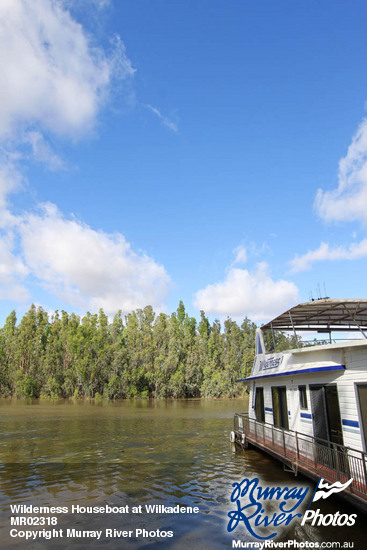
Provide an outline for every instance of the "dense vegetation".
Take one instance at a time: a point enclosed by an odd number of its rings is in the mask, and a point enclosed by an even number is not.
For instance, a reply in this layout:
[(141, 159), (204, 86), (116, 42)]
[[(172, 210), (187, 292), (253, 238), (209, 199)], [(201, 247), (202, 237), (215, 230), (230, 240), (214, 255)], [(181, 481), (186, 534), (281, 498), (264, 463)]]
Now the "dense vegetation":
[(31, 306), (18, 325), (14, 310), (8, 317), (4, 326), (0, 331), (0, 396), (14, 395), (18, 397), (102, 397), (113, 398), (140, 397), (233, 397), (243, 392), (243, 385), (234, 382), (250, 372), (254, 357), (254, 345), (256, 325), (246, 318), (240, 326), (229, 318), (224, 322), (223, 331), (219, 321), (214, 321), (212, 325), (202, 311), (200, 322), (186, 314), (184, 306), (181, 301), (177, 311), (169, 316), (161, 312), (157, 317), (151, 306), (129, 313), (124, 319), (119, 311), (111, 322), (101, 309), (97, 315), (88, 313), (82, 318), (74, 314), (56, 312), (50, 320), (47, 313), (40, 307)]

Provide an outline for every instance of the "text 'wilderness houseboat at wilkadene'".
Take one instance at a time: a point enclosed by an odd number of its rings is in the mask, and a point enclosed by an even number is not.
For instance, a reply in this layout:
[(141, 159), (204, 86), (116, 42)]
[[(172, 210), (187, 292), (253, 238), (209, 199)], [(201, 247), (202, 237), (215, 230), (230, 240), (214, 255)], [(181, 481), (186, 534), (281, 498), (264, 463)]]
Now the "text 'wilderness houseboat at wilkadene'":
[[(240, 381), (249, 386), (249, 412), (235, 414), (231, 440), (245, 447), (250, 443), (279, 459), (296, 473), (300, 472), (316, 480), (321, 476), (330, 482), (354, 480), (342, 495), (366, 512), (367, 506), (367, 300), (345, 300), (321, 299), (297, 305), (258, 329), (256, 335), (256, 354), (251, 376)], [(280, 352), (275, 349), (278, 331), (286, 331), (294, 334), (295, 349)], [(323, 333), (324, 341), (320, 344), (315, 338), (309, 344), (298, 337), (299, 331), (305, 331), (309, 334)]]

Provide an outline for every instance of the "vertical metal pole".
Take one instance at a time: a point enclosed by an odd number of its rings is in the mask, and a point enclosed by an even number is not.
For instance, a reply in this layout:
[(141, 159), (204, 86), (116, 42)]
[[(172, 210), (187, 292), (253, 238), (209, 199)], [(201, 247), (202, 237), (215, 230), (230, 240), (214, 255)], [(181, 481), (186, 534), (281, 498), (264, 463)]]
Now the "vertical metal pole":
[(340, 479), (340, 466), (339, 459), (338, 450), (334, 444), (332, 445), (332, 449), (335, 455), (336, 460), (336, 464), (337, 476), (338, 482)]
[(316, 446), (317, 444), (314, 439), (312, 444), (313, 448), (314, 462), (314, 466), (316, 471), (317, 469), (317, 462), (316, 458), (317, 452)]
[(285, 434), (284, 430), (282, 431), (283, 435), (283, 444), (284, 452), (284, 456), (286, 456), (286, 452), (285, 439)]
[(274, 348), (274, 352), (276, 352), (276, 346), (273, 327), (272, 325), (272, 321), (271, 323), (271, 330), (273, 342)]
[(296, 443), (297, 457), (299, 461), (299, 449), (298, 438), (298, 434), (296, 430), (295, 434), (296, 438)]
[(297, 346), (299, 349), (299, 345), (296, 330), (295, 332), (295, 328), (294, 326), (292, 317), (290, 312), (289, 310), (289, 315), (293, 330), (296, 341)]
[(367, 457), (366, 453), (362, 453), (362, 460), (364, 475), (364, 491), (363, 491), (366, 495), (367, 483), (367, 479), (366, 462)]
[[(345, 453), (343, 458), (344, 458), (346, 465), (346, 474), (350, 479), (350, 468), (348, 452), (348, 448), (345, 448)], [(349, 488), (352, 493), (354, 492), (353, 487), (353, 481), (349, 487)]]

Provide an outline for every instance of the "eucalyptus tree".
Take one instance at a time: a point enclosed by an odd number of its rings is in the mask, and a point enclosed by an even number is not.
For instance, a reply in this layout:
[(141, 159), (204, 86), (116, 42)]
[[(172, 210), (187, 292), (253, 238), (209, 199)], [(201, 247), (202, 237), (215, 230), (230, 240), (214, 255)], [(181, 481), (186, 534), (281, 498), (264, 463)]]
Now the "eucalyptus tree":
[(17, 368), (16, 375), (16, 380), (17, 392), (27, 397), (39, 397), (43, 381), (43, 370), (47, 345), (49, 326), (48, 315), (40, 306), (37, 310), (33, 303), (29, 310), (23, 317), (20, 323), (17, 335), (17, 340), (16, 353), (14, 359)]
[(65, 335), (62, 330), (62, 320), (57, 309), (51, 319), (48, 332), (48, 336), (43, 365), (43, 373), (42, 394), (52, 397), (62, 397), (64, 393), (65, 370), (64, 369), (64, 355)]
[(0, 331), (0, 395), (13, 395), (15, 388), (16, 368), (17, 336), (18, 329), (16, 325), (17, 319), (14, 309), (7, 318), (4, 326)]
[(250, 375), (254, 360), (255, 356), (255, 342), (256, 330), (257, 326), (246, 316), (241, 326), (244, 341), (243, 346), (242, 367), (241, 378), (245, 378)]
[(149, 372), (149, 382), (153, 398), (166, 397), (169, 378), (167, 370), (167, 364), (166, 359), (169, 352), (169, 342), (170, 334), (168, 328), (170, 321), (169, 317), (164, 313), (160, 313), (157, 317), (153, 327), (154, 364), (153, 370)]
[(207, 351), (207, 360), (203, 372), (203, 381), (201, 389), (202, 395), (205, 397), (219, 397), (223, 396), (224, 390), (224, 379), (223, 375), (224, 365), (224, 357), (223, 336), (221, 330), (221, 325), (220, 321), (216, 319), (213, 323), (208, 340)]
[(120, 309), (114, 316), (110, 329), (112, 351), (111, 362), (109, 367), (108, 382), (104, 389), (104, 395), (109, 398), (126, 398), (128, 393), (128, 353), (126, 339), (126, 332), (122, 317), (122, 312)]
[[(68, 397), (94, 397), (101, 395), (110, 398), (141, 397), (211, 397), (234, 396), (240, 391), (235, 382), (238, 378), (247, 376), (253, 361), (256, 325), (246, 317), (241, 326), (229, 318), (224, 323), (224, 328), (217, 319), (211, 325), (203, 310), (198, 321), (188, 315), (181, 300), (176, 311), (170, 315), (163, 313), (156, 316), (151, 306), (128, 313), (123, 321), (121, 310), (117, 313), (111, 322), (101, 308), (98, 313), (87, 312), (81, 319), (77, 314), (56, 311), (50, 319), (45, 311), (32, 305), (18, 325), (15, 312), (9, 315), (4, 326), (0, 331), (0, 395)], [(276, 334), (275, 338), (278, 349), (284, 349), (294, 344), (291, 338)]]

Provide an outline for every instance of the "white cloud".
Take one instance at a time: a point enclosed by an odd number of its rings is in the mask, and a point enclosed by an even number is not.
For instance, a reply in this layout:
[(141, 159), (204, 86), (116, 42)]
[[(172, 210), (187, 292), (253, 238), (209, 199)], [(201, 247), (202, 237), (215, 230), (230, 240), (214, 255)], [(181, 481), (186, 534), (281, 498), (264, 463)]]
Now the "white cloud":
[[(328, 191), (319, 189), (316, 196), (314, 206), (321, 218), (328, 222), (334, 221), (338, 222), (343, 221), (351, 222), (356, 221), (367, 223), (367, 119), (363, 119), (348, 148), (347, 153), (339, 162), (338, 179), (338, 188)], [(367, 256), (367, 238), (358, 242), (354, 242), (346, 246), (337, 246), (333, 247), (323, 241), (316, 250), (309, 250), (306, 254), (296, 255), (290, 263), (292, 273), (310, 269), (313, 263), (321, 261), (350, 260), (356, 260)], [(356, 233), (352, 236), (355, 240)]]
[(117, 51), (109, 57), (91, 44), (81, 25), (74, 20), (61, 2), (46, 0), (3, 0), (0, 4), (0, 51), (2, 62), (0, 97), (0, 136), (14, 138), (18, 130), (36, 123), (44, 130), (74, 137), (87, 131), (93, 126), (97, 112), (107, 92), (112, 77), (118, 65), (121, 77), (131, 76), (134, 71), (126, 55), (121, 41)]
[(178, 133), (178, 127), (176, 123), (171, 120), (167, 117), (161, 114), (161, 113), (157, 108), (150, 105), (146, 105), (144, 106), (157, 116), (165, 127), (169, 129), (175, 133)]
[(329, 191), (318, 190), (315, 201), (315, 207), (321, 218), (327, 221), (361, 221), (367, 224), (367, 118), (360, 125), (348, 149), (346, 156), (340, 160), (339, 164), (338, 185), (336, 189)]
[(353, 243), (346, 247), (344, 246), (330, 247), (328, 243), (321, 243), (317, 249), (308, 252), (302, 256), (296, 255), (294, 259), (290, 263), (292, 273), (298, 272), (310, 269), (313, 263), (327, 260), (331, 261), (340, 260), (356, 260), (367, 256), (367, 238), (358, 243)]
[(0, 152), (0, 227), (4, 227), (8, 223), (11, 216), (7, 209), (7, 198), (10, 193), (17, 191), (21, 187), (22, 181), (22, 176), (12, 160), (12, 156), (2, 149)]
[(254, 320), (265, 320), (271, 318), (280, 312), (287, 309), (298, 302), (298, 289), (294, 283), (284, 280), (275, 281), (271, 277), (266, 263), (259, 263), (253, 272), (233, 267), (228, 270), (225, 280), (208, 286), (195, 294), (194, 301), (195, 307), (213, 315), (228, 315), (236, 317), (242, 317), (247, 316)]
[(40, 132), (36, 131), (27, 132), (24, 138), (24, 142), (30, 144), (32, 151), (33, 158), (37, 161), (46, 165), (49, 170), (54, 171), (65, 169), (65, 164), (63, 160), (54, 152), (50, 146), (46, 141)]
[(263, 242), (260, 246), (254, 242), (247, 242), (245, 246), (241, 244), (235, 248), (232, 251), (235, 256), (233, 261), (229, 267), (232, 267), (238, 264), (246, 264), (249, 258), (260, 258), (264, 257), (264, 255), (269, 253), (269, 248), (267, 244)]
[(242, 263), (246, 263), (247, 259), (247, 251), (245, 247), (241, 245), (234, 249), (234, 252), (236, 255), (233, 263), (235, 264)]
[(119, 309), (126, 311), (149, 304), (158, 309), (162, 309), (170, 281), (165, 269), (145, 254), (138, 254), (132, 250), (129, 244), (121, 234), (110, 235), (93, 229), (77, 220), (69, 220), (64, 218), (54, 204), (43, 205), (43, 211), (38, 215), (33, 214), (26, 216), (20, 226), (20, 233), (25, 261), (32, 273), (46, 289), (69, 303), (94, 310), (102, 307), (109, 315)]
[[(8, 198), (10, 193), (21, 190), (22, 184), (22, 165), (31, 160), (43, 163), (51, 171), (65, 168), (64, 162), (50, 145), (50, 134), (74, 140), (92, 130), (99, 111), (117, 79), (126, 81), (134, 72), (123, 43), (117, 35), (111, 40), (109, 54), (97, 47), (67, 9), (76, 6), (68, 0), (1, 0), (0, 5), (0, 52), (2, 64), (0, 95), (0, 217), (0, 298), (25, 301), (31, 298), (27, 289), (29, 282), (41, 285), (53, 294), (74, 305), (94, 310), (103, 307), (107, 313), (113, 313), (120, 308), (126, 311), (149, 304), (162, 309), (170, 281), (165, 269), (145, 254), (134, 252), (121, 234), (112, 235), (97, 231), (75, 219), (66, 219), (53, 204), (43, 205), (39, 214), (12, 214)], [(110, 2), (102, 0), (93, 0), (94, 9), (104, 7)], [(162, 122), (169, 126), (169, 121), (163, 117)]]
[(9, 232), (5, 234), (0, 234), (0, 299), (9, 299), (22, 302), (23, 301), (29, 299), (29, 293), (23, 282), (29, 272), (28, 269), (20, 258), (14, 255), (11, 251), (14, 245), (14, 236), (12, 232)]
[(92, 7), (97, 9), (98, 10), (102, 10), (111, 5), (111, 0), (64, 0), (64, 4), (69, 8), (71, 9), (77, 5), (79, 4), (81, 8), (85, 9), (87, 7)]

